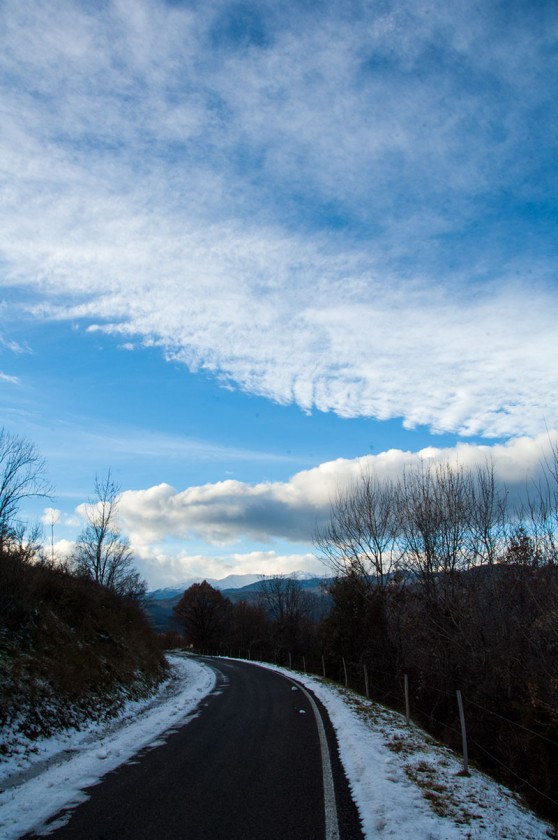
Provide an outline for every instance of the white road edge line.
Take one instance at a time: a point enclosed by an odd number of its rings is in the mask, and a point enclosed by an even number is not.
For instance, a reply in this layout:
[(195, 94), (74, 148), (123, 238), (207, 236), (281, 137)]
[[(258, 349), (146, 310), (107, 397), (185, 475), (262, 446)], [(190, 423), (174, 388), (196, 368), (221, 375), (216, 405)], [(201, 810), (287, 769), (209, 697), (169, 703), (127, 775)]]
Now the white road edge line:
[[(276, 671), (272, 667), (267, 669), (279, 673), (304, 693), (310, 704), (315, 717), (320, 742), (323, 778), (324, 807), (325, 823), (325, 835), (324, 840), (340, 840), (334, 784), (328, 743), (322, 718), (318, 708), (312, 696), (301, 683), (293, 679), (282, 671)], [(266, 663), (254, 662), (250, 660), (241, 660), (249, 664), (266, 669)]]
[(305, 694), (312, 708), (315, 717), (320, 741), (323, 776), (324, 808), (325, 816), (325, 840), (339, 840), (339, 831), (335, 793), (332, 770), (328, 743), (322, 718), (319, 710), (313, 698), (303, 685), (293, 680), (290, 680)]

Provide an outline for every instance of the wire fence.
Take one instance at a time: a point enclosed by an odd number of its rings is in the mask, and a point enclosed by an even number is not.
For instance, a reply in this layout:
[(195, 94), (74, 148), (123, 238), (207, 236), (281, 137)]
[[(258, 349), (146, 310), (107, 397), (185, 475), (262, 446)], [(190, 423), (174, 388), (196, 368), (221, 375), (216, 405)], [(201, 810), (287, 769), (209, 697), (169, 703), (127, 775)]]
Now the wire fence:
[[(502, 707), (501, 699), (493, 696), (483, 703), (473, 693), (470, 686), (440, 685), (440, 674), (424, 672), (408, 673), (384, 669), (368, 661), (351, 662), (347, 657), (335, 658), (285, 650), (258, 650), (240, 649), (236, 651), (222, 649), (208, 652), (268, 662), (284, 666), (296, 671), (319, 676), (399, 712), (455, 751), (464, 753), (464, 771), (468, 772), (468, 760), (522, 795), (531, 806), (545, 817), (558, 823), (558, 710), (551, 710), (554, 729), (549, 735), (549, 720), (540, 722), (541, 732), (525, 723), (489, 706)], [(462, 712), (461, 716), (457, 696), (459, 692), (462, 696)]]

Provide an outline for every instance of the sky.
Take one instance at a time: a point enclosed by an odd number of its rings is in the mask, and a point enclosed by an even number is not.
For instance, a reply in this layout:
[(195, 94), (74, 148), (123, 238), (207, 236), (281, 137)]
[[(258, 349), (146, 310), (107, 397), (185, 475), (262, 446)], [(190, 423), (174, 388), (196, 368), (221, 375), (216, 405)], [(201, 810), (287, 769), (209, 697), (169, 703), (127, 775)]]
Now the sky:
[(126, 0), (111, 2), (0, 0), (0, 425), (31, 440), (45, 458), (56, 495), (28, 504), (24, 516), (42, 518), (60, 556), (70, 549), (82, 526), (83, 505), (93, 493), (94, 479), (110, 470), (121, 488), (120, 521), (150, 588), (233, 573), (324, 572), (311, 541), (339, 487), (365, 466), (383, 476), (425, 457), (456, 457), (474, 465), (492, 456), (500, 476), (519, 485), (535, 477), (558, 427), (557, 298), (558, 9), (554, 2), (423, 2), (416, 0), (265, 2)]

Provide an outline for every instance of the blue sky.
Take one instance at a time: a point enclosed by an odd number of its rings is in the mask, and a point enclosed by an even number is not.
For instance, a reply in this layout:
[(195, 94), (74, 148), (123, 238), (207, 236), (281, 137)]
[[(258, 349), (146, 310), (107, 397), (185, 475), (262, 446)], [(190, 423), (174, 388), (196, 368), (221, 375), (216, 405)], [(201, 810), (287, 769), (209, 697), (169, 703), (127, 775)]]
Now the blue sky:
[[(121, 522), (151, 587), (199, 575), (319, 569), (310, 544), (315, 522), (323, 521), (332, 493), (364, 465), (395, 473), (430, 446), (476, 463), (491, 453), (506, 479), (523, 483), (557, 426), (557, 154), (558, 12), (554, 3), (383, 2), (249, 3), (124, 0), (99, 4), (5, 0), (0, 7), (0, 421), (34, 441), (46, 458), (57, 495), (49, 504), (61, 512), (54, 533), (62, 555), (80, 530), (79, 507), (91, 492), (94, 476), (110, 467), (122, 487)], [(44, 504), (36, 503), (27, 514), (40, 517)]]

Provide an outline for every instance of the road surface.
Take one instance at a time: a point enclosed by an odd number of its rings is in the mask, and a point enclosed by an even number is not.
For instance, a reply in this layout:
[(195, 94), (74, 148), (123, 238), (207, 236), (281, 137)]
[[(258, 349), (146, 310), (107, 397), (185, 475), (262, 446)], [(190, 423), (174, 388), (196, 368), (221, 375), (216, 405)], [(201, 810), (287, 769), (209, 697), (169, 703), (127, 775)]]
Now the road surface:
[(46, 835), (59, 840), (254, 840), (361, 840), (360, 824), (337, 753), (334, 733), (323, 708), (303, 687), (277, 673), (246, 663), (214, 658), (204, 660), (217, 672), (216, 689), (201, 702), (198, 716), (166, 736), (164, 741), (135, 755), (133, 760), (108, 773), (100, 783), (86, 790), (89, 798), (75, 809), (54, 816), (40, 833), (25, 835), (28, 839)]

